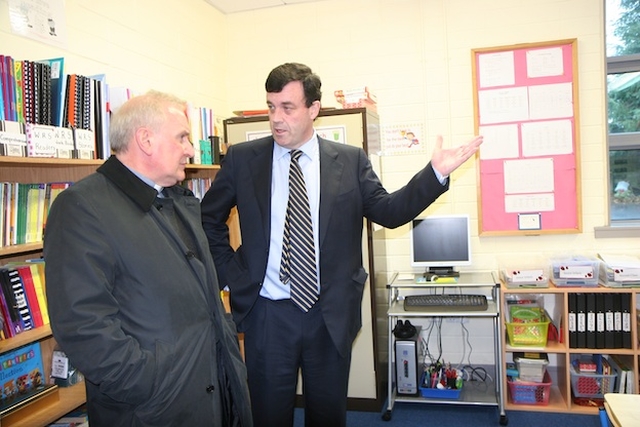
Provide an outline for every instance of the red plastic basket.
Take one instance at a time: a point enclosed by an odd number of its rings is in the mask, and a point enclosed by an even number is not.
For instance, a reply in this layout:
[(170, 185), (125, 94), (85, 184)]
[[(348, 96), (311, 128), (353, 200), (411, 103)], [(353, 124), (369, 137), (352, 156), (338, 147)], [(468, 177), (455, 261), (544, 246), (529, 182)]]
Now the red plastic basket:
[(543, 406), (548, 404), (552, 381), (548, 372), (545, 372), (543, 382), (534, 382), (520, 381), (516, 379), (509, 379), (508, 384), (509, 392), (512, 403), (518, 404), (539, 405)]

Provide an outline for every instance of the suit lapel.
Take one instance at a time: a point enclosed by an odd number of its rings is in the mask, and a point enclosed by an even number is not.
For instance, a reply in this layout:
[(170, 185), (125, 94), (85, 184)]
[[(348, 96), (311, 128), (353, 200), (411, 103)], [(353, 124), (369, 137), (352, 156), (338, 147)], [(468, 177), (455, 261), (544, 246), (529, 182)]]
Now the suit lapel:
[(327, 232), (327, 224), (329, 224), (331, 214), (334, 210), (333, 206), (339, 191), (344, 164), (338, 160), (338, 152), (328, 143), (319, 138), (320, 168), (320, 195), (319, 230), (319, 244), (322, 245)]
[(264, 224), (262, 228), (265, 232), (264, 238), (267, 245), (269, 244), (270, 234), (270, 228), (271, 209), (270, 205), (271, 197), (272, 166), (273, 158), (273, 138), (265, 138), (264, 142), (257, 143), (253, 149), (254, 157), (249, 160), (249, 165), (251, 172), (253, 189), (260, 212), (259, 216)]

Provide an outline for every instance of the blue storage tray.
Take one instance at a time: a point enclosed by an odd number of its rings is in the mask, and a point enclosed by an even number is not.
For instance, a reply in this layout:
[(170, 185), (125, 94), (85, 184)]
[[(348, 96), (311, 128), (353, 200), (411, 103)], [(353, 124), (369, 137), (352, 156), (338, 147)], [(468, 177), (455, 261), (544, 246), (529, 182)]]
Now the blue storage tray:
[(450, 399), (452, 400), (459, 399), (462, 389), (445, 389), (431, 388), (423, 387), (425, 374), (423, 374), (421, 380), (419, 389), (422, 397), (427, 398), (433, 398)]

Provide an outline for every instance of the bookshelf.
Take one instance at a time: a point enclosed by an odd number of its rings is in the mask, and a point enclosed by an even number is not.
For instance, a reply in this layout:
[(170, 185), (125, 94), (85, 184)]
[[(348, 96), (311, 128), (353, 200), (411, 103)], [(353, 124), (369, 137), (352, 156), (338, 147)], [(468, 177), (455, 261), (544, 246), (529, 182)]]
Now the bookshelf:
[[(518, 295), (534, 295), (544, 298), (545, 309), (548, 301), (556, 306), (555, 316), (551, 312), (554, 321), (559, 327), (559, 334), (562, 338), (562, 342), (548, 340), (545, 346), (532, 348), (529, 351), (548, 353), (550, 359), (550, 363), (547, 368), (551, 375), (552, 383), (550, 390), (550, 396), (547, 405), (518, 404), (513, 402), (507, 391), (505, 410), (518, 410), (548, 412), (574, 413), (596, 415), (598, 411), (598, 406), (585, 406), (575, 403), (572, 393), (571, 368), (571, 358), (583, 354), (615, 355), (623, 360), (635, 374), (635, 394), (638, 394), (638, 376), (640, 349), (638, 341), (637, 312), (636, 303), (638, 298), (637, 293), (638, 289), (630, 288), (616, 288), (599, 286), (595, 287), (558, 287), (549, 282), (549, 288), (507, 288), (503, 282), (501, 288), (504, 302), (509, 296)], [(628, 294), (630, 301), (631, 348), (572, 348), (569, 344), (569, 333), (566, 322), (569, 312), (569, 296), (577, 293), (590, 294)], [(527, 351), (526, 349), (510, 346), (506, 331), (502, 335), (503, 361), (508, 362), (513, 361), (513, 353)], [(503, 389), (508, 390), (507, 376), (503, 375)], [(506, 310), (502, 310), (503, 324), (507, 323)]]
[[(102, 164), (104, 160), (92, 160), (18, 157), (0, 157), (0, 181), (17, 182), (23, 183), (67, 181), (75, 182), (92, 173)], [(84, 382), (68, 387), (56, 387), (49, 389), (0, 417), (0, 424), (4, 427), (29, 427), (46, 426), (85, 403), (86, 399)], [(56, 344), (49, 325), (23, 332), (12, 338), (0, 340), (0, 354), (10, 351), (35, 342), (40, 344), (45, 374), (48, 378), (51, 368), (51, 356)], [(28, 258), (36, 258), (42, 256), (42, 242), (0, 247), (0, 266), (12, 261), (22, 261)], [(219, 165), (200, 165), (192, 164), (187, 166), (186, 178), (214, 178), (220, 167)], [(232, 226), (231, 236), (233, 241), (239, 242), (238, 234)]]

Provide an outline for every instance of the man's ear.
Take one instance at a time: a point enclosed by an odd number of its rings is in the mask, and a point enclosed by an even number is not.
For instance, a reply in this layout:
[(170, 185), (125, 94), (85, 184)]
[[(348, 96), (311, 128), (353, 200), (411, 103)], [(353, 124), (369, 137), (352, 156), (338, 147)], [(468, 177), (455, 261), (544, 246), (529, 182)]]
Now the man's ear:
[(317, 117), (320, 111), (321, 106), (320, 101), (314, 101), (309, 108), (310, 115), (312, 120), (315, 120)]
[(148, 155), (150, 155), (152, 151), (152, 132), (146, 127), (138, 127), (135, 132), (135, 140), (136, 144), (141, 151)]

